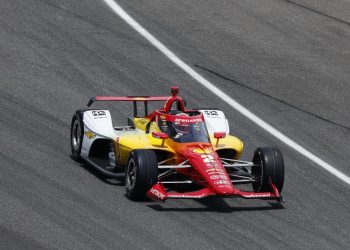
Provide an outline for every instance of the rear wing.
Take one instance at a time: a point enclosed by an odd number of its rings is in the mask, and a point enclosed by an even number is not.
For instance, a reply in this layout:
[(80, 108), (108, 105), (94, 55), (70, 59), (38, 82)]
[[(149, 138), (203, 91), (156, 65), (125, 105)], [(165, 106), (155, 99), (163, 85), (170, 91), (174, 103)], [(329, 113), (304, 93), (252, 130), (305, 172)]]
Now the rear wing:
[(137, 117), (137, 103), (140, 102), (144, 102), (145, 114), (146, 117), (148, 114), (148, 102), (153, 101), (167, 101), (169, 98), (169, 96), (127, 96), (123, 97), (109, 96), (95, 96), (90, 99), (87, 105), (89, 108), (94, 102), (99, 101), (126, 101), (133, 102), (134, 116), (135, 117)]
[(155, 101), (167, 101), (169, 97), (167, 96), (153, 96), (155, 97), (149, 96), (127, 96), (123, 97), (111, 96), (95, 96), (90, 99), (87, 105), (89, 107), (96, 101), (130, 101), (137, 102), (144, 101), (142, 102)]

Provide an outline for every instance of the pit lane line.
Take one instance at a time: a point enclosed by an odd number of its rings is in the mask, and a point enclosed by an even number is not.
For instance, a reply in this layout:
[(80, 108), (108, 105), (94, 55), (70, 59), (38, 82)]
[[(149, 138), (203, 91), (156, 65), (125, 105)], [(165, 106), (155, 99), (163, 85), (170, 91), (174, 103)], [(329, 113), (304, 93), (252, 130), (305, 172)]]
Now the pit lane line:
[(350, 185), (350, 177), (346, 175), (337, 169), (309, 151), (285, 135), (283, 134), (250, 111), (225, 93), (194, 70), (187, 64), (171, 51), (127, 13), (120, 5), (113, 0), (103, 0), (114, 12), (130, 26), (147, 40), (170, 60), (192, 77), (199, 83), (210, 91), (250, 120), (275, 137), (307, 158), (315, 163), (344, 182)]

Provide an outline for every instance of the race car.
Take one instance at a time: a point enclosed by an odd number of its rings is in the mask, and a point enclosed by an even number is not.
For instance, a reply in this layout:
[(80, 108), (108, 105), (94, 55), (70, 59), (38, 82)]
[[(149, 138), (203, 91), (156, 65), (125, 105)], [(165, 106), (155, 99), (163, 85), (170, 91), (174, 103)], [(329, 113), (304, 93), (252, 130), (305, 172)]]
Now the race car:
[[(171, 96), (128, 96), (124, 97), (106, 96), (97, 96), (90, 99), (87, 107), (98, 101), (118, 102), (123, 101), (132, 102), (134, 110), (132, 118), (128, 118), (128, 123), (124, 126), (113, 126), (111, 115), (108, 109), (89, 109), (77, 110), (73, 116), (71, 124), (71, 144), (72, 158), (77, 161), (84, 161), (108, 177), (115, 178), (125, 173), (126, 196), (133, 200), (144, 199), (146, 196), (155, 201), (164, 201), (168, 199), (182, 198), (199, 199), (209, 196), (232, 197), (236, 196), (248, 199), (271, 199), (280, 202), (284, 201), (281, 195), (284, 181), (284, 161), (281, 151), (275, 147), (258, 147), (255, 151), (251, 162), (238, 160), (243, 150), (243, 144), (241, 140), (229, 134), (229, 125), (224, 113), (217, 109), (187, 109), (184, 100), (178, 95), (179, 87), (171, 87)], [(161, 108), (148, 113), (148, 102), (164, 102)], [(251, 184), (250, 190), (243, 190), (236, 188), (240, 184)], [(142, 115), (138, 115), (138, 106), (141, 102), (145, 108)]]

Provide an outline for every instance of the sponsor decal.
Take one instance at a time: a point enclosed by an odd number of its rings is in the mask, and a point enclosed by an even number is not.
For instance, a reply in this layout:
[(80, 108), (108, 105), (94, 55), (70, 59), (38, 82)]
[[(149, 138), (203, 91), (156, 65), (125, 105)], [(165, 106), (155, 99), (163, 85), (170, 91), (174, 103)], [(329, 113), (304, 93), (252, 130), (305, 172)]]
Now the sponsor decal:
[(182, 123), (186, 124), (191, 123), (195, 123), (202, 122), (202, 118), (176, 118), (175, 121), (177, 123), (183, 124)]
[(269, 197), (272, 195), (270, 194), (250, 194), (248, 195), (244, 195), (244, 197), (249, 198), (258, 198), (265, 197)]
[(91, 131), (87, 131), (84, 133), (85, 135), (86, 136), (90, 139), (92, 139), (96, 137), (96, 135)]
[(222, 169), (212, 168), (210, 168), (205, 171), (209, 174), (220, 174), (218, 175), (224, 174), (224, 170)]
[(206, 165), (208, 168), (217, 167), (218, 167), (218, 164), (215, 162), (211, 162), (213, 163), (206, 163)]
[[(209, 173), (210, 172), (214, 172), (214, 173), (218, 172), (216, 168), (210, 168), (205, 171)], [(208, 167), (212, 167), (212, 165), (209, 166), (208, 164)], [(220, 170), (219, 168), (218, 170)]]
[(212, 111), (204, 111), (205, 115), (210, 116), (218, 116), (218, 112), (216, 111), (210, 110)]
[(195, 148), (194, 150), (193, 148), (191, 152), (195, 154), (210, 154), (214, 151), (210, 148), (203, 148), (205, 149), (199, 148)]
[(168, 197), (171, 198), (202, 198), (207, 194), (203, 193), (198, 195), (194, 195), (178, 194), (169, 194)]
[(201, 155), (201, 157), (204, 163), (215, 163), (215, 161), (214, 156), (210, 155)]
[(220, 176), (218, 175), (210, 175), (210, 179), (211, 179), (215, 180), (220, 178)]
[(102, 116), (106, 115), (106, 112), (101, 110), (97, 110), (99, 111), (92, 111), (92, 115), (95, 116)]
[(165, 198), (165, 195), (161, 193), (161, 192), (156, 189), (152, 188), (150, 191), (150, 193), (151, 193), (157, 197), (162, 200)]
[(218, 175), (219, 178), (226, 180), (228, 179), (223, 170), (219, 169), (215, 169), (214, 168), (210, 169), (208, 170), (210, 171), (206, 170), (206, 171), (208, 174), (209, 175)]
[(228, 179), (226, 175), (219, 175), (221, 179), (226, 180)]
[(217, 180), (219, 181), (215, 181), (214, 184), (218, 185), (223, 184), (229, 184), (229, 182), (225, 180)]
[(202, 114), (198, 116), (187, 116), (189, 115), (185, 113), (183, 114), (174, 115), (164, 114), (158, 113), (157, 115), (158, 119), (176, 123), (177, 124), (185, 125), (190, 124), (195, 124), (200, 123), (204, 121), (203, 115)]

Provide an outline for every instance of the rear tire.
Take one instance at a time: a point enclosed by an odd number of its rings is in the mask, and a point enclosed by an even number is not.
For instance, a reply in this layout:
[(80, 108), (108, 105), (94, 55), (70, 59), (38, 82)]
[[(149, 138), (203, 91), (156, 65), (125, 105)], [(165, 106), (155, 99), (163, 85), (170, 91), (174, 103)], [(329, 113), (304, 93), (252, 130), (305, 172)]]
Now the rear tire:
[(83, 121), (82, 116), (83, 113), (79, 111), (76, 111), (72, 118), (71, 127), (70, 137), (71, 147), (71, 156), (75, 161), (79, 162), (83, 161), (80, 155), (82, 146), (84, 131)]
[(252, 183), (253, 189), (256, 192), (273, 192), (272, 187), (269, 179), (271, 178), (272, 183), (276, 186), (279, 192), (281, 193), (283, 187), (284, 181), (284, 162), (283, 157), (281, 152), (278, 148), (274, 147), (260, 147), (255, 150), (253, 161), (254, 165), (252, 168), (252, 175), (257, 178), (257, 181)]
[(135, 200), (139, 200), (144, 198), (146, 193), (153, 185), (157, 183), (158, 179), (158, 164), (157, 157), (155, 152), (151, 150), (134, 150), (131, 154), (128, 163), (125, 174), (126, 174), (125, 180), (126, 190), (126, 196), (130, 199)]

